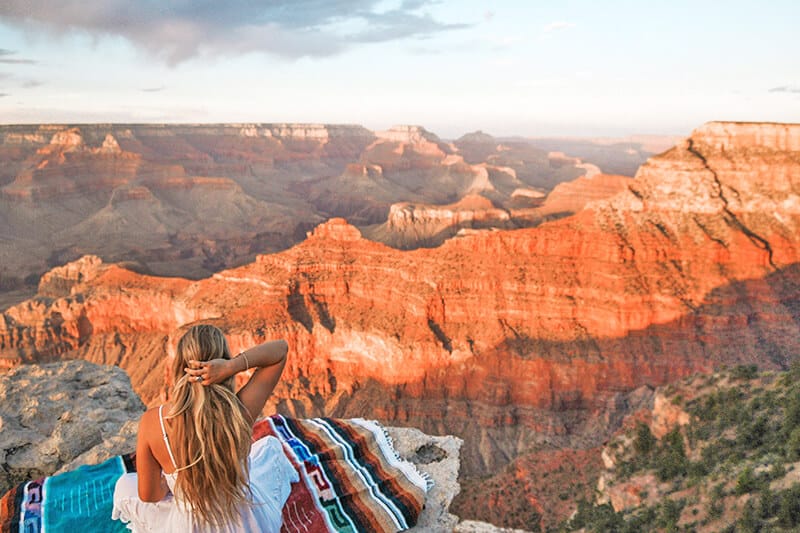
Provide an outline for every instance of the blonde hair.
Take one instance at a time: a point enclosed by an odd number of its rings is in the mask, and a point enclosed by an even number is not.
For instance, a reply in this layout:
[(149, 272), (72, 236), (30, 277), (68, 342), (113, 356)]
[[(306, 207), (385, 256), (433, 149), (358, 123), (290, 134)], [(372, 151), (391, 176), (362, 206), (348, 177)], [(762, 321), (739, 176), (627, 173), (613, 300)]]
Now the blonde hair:
[(250, 504), (248, 457), (251, 444), (252, 426), (245, 416), (245, 409), (233, 391), (234, 381), (233, 375), (223, 382), (206, 386), (190, 378), (184, 371), (190, 360), (205, 361), (217, 358), (230, 359), (230, 351), (223, 333), (216, 327), (209, 325), (197, 325), (190, 328), (179, 341), (173, 365), (174, 386), (172, 392), (172, 406), (167, 416), (170, 421), (174, 438), (171, 442), (175, 456), (177, 477), (175, 488), (176, 497), (195, 512), (200, 521), (216, 526), (239, 523), (239, 506)]

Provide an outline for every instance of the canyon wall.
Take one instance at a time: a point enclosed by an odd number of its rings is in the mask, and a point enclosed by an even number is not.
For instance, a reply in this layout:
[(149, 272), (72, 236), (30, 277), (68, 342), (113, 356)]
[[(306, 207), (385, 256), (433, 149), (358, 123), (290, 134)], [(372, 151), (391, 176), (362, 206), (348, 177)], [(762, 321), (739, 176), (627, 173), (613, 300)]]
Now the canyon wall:
[(401, 251), (363, 238), (357, 228), (337, 218), (316, 227), (301, 243), (283, 252), (259, 255), (255, 262), (196, 281), (152, 277), (89, 258), (44, 277), (37, 297), (6, 310), (0, 320), (0, 351), (7, 365), (68, 357), (120, 365), (130, 373), (134, 387), (148, 405), (160, 401), (169, 385), (165, 372), (177, 337), (184, 326), (198, 320), (217, 324), (228, 333), (234, 351), (266, 338), (287, 338), (291, 356), (271, 408), (294, 415), (368, 416), (434, 433), (462, 435), (464, 476), (469, 480), (495, 473), (514, 459), (548, 450), (595, 447), (611, 434), (634, 401), (630, 395), (641, 385), (656, 385), (724, 364), (755, 363), (766, 368), (784, 368), (796, 357), (800, 335), (800, 271), (798, 267), (800, 210), (800, 125), (710, 123), (671, 150), (647, 162), (621, 192), (610, 199), (593, 201), (577, 214), (528, 229), (472, 231), (445, 242), (438, 248)]
[[(544, 195), (553, 185), (586, 172), (577, 162), (553, 166), (544, 152), (521, 143), (504, 145), (489, 137), (482, 146), (485, 157), (498, 161), (467, 163), (455, 143), (446, 143), (420, 126), (401, 126), (375, 133), (356, 125), (290, 124), (188, 124), (184, 125), (86, 124), (0, 126), (0, 310), (31, 296), (39, 276), (48, 269), (87, 254), (97, 255), (110, 262), (131, 261), (139, 271), (195, 279), (254, 260), (256, 254), (286, 249), (304, 238), (305, 232), (330, 217), (340, 216), (361, 227), (385, 223), (393, 205), (406, 202), (437, 206), (455, 204), (467, 195), (481, 195), (503, 209), (507, 203), (524, 207), (536, 204), (521, 196), (511, 199), (513, 189)], [(419, 247), (413, 235), (425, 236), (425, 221), (408, 221), (399, 229), (404, 247)], [(483, 217), (483, 226), (505, 221)], [(399, 241), (393, 234), (385, 234), (386, 240)]]

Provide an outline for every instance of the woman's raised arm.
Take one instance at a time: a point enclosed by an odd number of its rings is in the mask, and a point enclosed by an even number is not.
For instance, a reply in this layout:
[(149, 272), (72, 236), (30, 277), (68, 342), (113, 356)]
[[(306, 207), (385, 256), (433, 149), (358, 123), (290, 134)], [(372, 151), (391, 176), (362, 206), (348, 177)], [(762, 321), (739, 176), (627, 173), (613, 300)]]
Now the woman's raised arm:
[(186, 372), (191, 376), (202, 378), (203, 385), (208, 385), (220, 382), (239, 372), (243, 371), (249, 368), (257, 368), (249, 380), (239, 391), (237, 395), (249, 413), (252, 421), (256, 420), (279, 380), (285, 364), (288, 350), (288, 343), (284, 340), (273, 340), (242, 351), (238, 356), (231, 359), (214, 359), (206, 362), (190, 361)]

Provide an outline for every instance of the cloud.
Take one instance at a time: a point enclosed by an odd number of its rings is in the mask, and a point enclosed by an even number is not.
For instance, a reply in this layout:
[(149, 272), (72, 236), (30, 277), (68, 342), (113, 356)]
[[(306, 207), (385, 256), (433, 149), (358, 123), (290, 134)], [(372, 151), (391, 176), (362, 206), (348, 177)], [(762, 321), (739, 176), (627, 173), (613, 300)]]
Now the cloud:
[[(0, 5), (0, 20), (39, 33), (44, 29), (56, 35), (72, 32), (84, 32), (96, 37), (119, 36), (173, 65), (199, 55), (232, 55), (261, 52), (292, 59), (307, 56), (323, 57), (337, 54), (357, 44), (398, 40), (411, 37), (424, 38), (440, 32), (467, 27), (467, 24), (449, 24), (435, 19), (422, 8), (435, 4), (434, 0), (405, 0), (399, 7), (385, 11), (377, 11), (380, 0), (274, 0), (259, 2), (248, 0), (185, 0), (173, 2), (116, 0), (62, 0), (57, 10), (49, 0), (4, 0)], [(355, 31), (354, 27), (368, 28)]]
[(160, 86), (158, 87), (142, 88), (141, 91), (144, 92), (153, 93), (162, 91), (166, 88), (164, 86)]
[(0, 93), (0, 97), (6, 97), (11, 95), (8, 93)]
[(34, 60), (21, 58), (5, 57), (16, 54), (16, 52), (11, 50), (5, 49), (0, 49), (0, 64), (33, 64), (38, 63)]
[(21, 85), (22, 88), (33, 88), (38, 87), (44, 84), (44, 82), (38, 80), (34, 80), (30, 79), (23, 82)]
[(422, 46), (413, 46), (406, 49), (410, 54), (422, 56), (430, 56), (442, 54), (443, 50), (439, 48), (430, 47)]
[(396, 40), (411, 37), (423, 38), (428, 37), (440, 31), (451, 29), (462, 29), (470, 26), (466, 24), (443, 24), (435, 20), (428, 14), (416, 14), (400, 9), (396, 9), (378, 14), (372, 13), (363, 13), (362, 16), (369, 25), (369, 29), (349, 36), (356, 42), (381, 42), (391, 40)]
[(800, 86), (790, 86), (780, 86), (771, 88), (767, 91), (773, 93), (800, 93)]
[(574, 28), (575, 24), (570, 22), (560, 21), (555, 21), (557, 22), (552, 22), (544, 26), (543, 31), (545, 33), (551, 33), (557, 31), (569, 29)]

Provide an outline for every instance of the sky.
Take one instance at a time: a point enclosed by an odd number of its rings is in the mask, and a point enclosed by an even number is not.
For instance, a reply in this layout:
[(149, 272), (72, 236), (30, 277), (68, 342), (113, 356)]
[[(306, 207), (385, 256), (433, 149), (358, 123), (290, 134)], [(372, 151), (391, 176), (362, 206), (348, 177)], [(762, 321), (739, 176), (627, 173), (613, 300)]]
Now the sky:
[(0, 124), (123, 122), (152, 123), (281, 122), (361, 124), (376, 131), (398, 124), (419, 124), (447, 139), (478, 129), (498, 136), (621, 136), (633, 134), (684, 135), (709, 120), (800, 122), (800, 3), (795, 0), (574, 0), (441, 0), (59, 0), (2, 0), (0, 7)]

